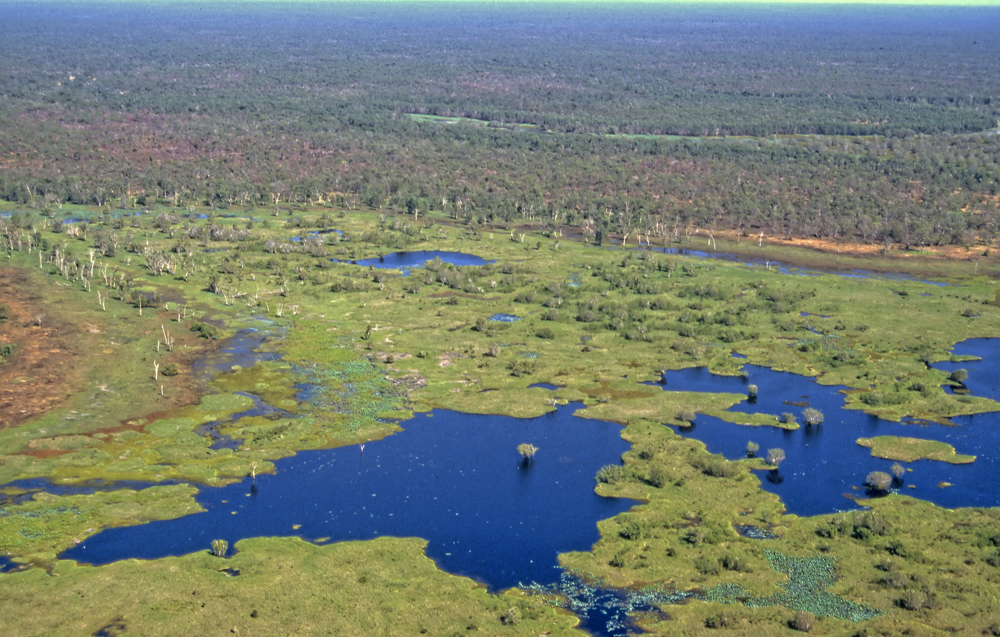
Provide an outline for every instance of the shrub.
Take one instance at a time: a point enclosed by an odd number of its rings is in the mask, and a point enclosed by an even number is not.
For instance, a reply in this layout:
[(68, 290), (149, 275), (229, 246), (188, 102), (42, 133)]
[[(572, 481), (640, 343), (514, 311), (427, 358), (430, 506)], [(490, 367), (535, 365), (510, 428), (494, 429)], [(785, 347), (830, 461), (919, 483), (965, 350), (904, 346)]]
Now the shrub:
[(8, 320), (10, 316), (10, 310), (8, 306), (0, 302), (0, 322), (4, 322)]
[(784, 412), (779, 419), (780, 422), (786, 424), (794, 424), (796, 421), (796, 417), (793, 413), (789, 412)]
[(526, 443), (518, 444), (517, 451), (526, 461), (530, 461), (538, 450), (538, 448), (531, 444)]
[(177, 364), (173, 363), (169, 363), (160, 368), (160, 374), (170, 377), (178, 375), (180, 373), (180, 369)]
[(649, 483), (657, 488), (661, 488), (669, 482), (669, 476), (663, 467), (656, 465), (650, 470)]
[(696, 416), (695, 411), (688, 409), (684, 409), (679, 412), (676, 419), (686, 422), (690, 423), (694, 421)]
[(824, 416), (820, 410), (812, 408), (807, 408), (803, 410), (802, 415), (804, 420), (807, 425), (817, 425), (823, 422)]
[(703, 556), (696, 559), (694, 563), (695, 568), (702, 574), (713, 576), (719, 574), (721, 569), (717, 561)]
[(866, 478), (866, 484), (874, 490), (883, 491), (888, 490), (892, 482), (892, 478), (888, 473), (880, 471), (872, 471)]
[(896, 462), (890, 467), (890, 471), (896, 479), (900, 479), (904, 476), (906, 471), (904, 467), (900, 463)]
[(791, 628), (804, 632), (809, 632), (815, 624), (815, 616), (811, 613), (807, 611), (799, 611), (789, 623)]
[(705, 627), (710, 629), (729, 628), (734, 625), (734, 621), (725, 613), (721, 613), (719, 614), (710, 616), (705, 619)]
[(516, 625), (521, 619), (521, 614), (518, 608), (514, 607), (510, 607), (500, 615), (499, 620), (502, 625)]
[(963, 369), (957, 369), (950, 374), (949, 377), (950, 380), (960, 383), (964, 383), (968, 378), (968, 374), (967, 370)]
[(751, 458), (755, 457), (760, 448), (759, 444), (752, 441), (748, 441), (746, 448), (746, 452), (747, 456)]
[(542, 327), (536, 331), (536, 336), (543, 339), (548, 339), (550, 340), (555, 338), (555, 334), (552, 329), (546, 327)]
[(226, 555), (228, 548), (228, 542), (223, 539), (216, 539), (211, 542), (211, 548), (212, 554), (219, 557), (223, 557)]
[(722, 567), (730, 571), (746, 572), (747, 573), (752, 572), (751, 568), (744, 558), (727, 554), (721, 560)]
[(898, 605), (906, 610), (915, 611), (933, 606), (933, 595), (928, 591), (924, 589), (911, 589), (904, 594), (897, 602)]
[(0, 359), (8, 358), (12, 356), (17, 346), (13, 344), (2, 344), (0, 347)]
[(191, 326), (191, 331), (198, 332), (200, 337), (212, 340), (216, 340), (222, 337), (222, 333), (221, 329), (208, 323), (200, 322), (194, 322)]
[(487, 321), (484, 317), (479, 317), (476, 321), (474, 329), (479, 332), (485, 332), (488, 326)]
[(748, 384), (747, 387), (747, 394), (750, 399), (756, 399), (758, 391), (757, 385), (753, 384)]
[(628, 520), (619, 532), (619, 534), (623, 539), (630, 540), (636, 540), (642, 538), (642, 527), (636, 520)]
[(560, 312), (555, 309), (549, 309), (542, 315), (542, 319), (546, 321), (558, 321), (560, 317)]
[(598, 471), (595, 477), (596, 480), (601, 483), (614, 484), (626, 480), (626, 475), (624, 467), (616, 465), (606, 465)]
[(585, 323), (591, 323), (599, 321), (599, 316), (591, 310), (586, 308), (581, 308), (578, 313), (576, 319), (577, 321)]
[(513, 376), (518, 377), (534, 373), (535, 368), (535, 364), (533, 360), (516, 360), (507, 365)]
[(698, 468), (706, 475), (714, 477), (722, 477), (726, 478), (731, 477), (737, 474), (738, 470), (734, 464), (720, 458), (712, 457), (698, 461), (696, 468)]
[(785, 458), (785, 453), (782, 449), (778, 448), (773, 448), (768, 450), (766, 458), (767, 463), (777, 468)]
[(857, 539), (867, 539), (874, 535), (882, 536), (887, 535), (891, 532), (888, 523), (881, 514), (876, 511), (862, 511), (854, 514), (853, 519), (853, 536)]

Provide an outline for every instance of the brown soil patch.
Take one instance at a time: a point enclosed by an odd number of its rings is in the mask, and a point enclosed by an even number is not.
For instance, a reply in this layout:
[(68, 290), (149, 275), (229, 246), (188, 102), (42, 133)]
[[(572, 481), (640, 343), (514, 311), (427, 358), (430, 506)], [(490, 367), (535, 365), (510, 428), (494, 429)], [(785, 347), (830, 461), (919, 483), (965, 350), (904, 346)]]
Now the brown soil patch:
[(73, 339), (80, 327), (60, 322), (57, 316), (45, 309), (44, 299), (35, 290), (29, 272), (12, 268), (0, 268), (0, 299), (9, 309), (9, 319), (0, 324), (0, 344), (13, 344), (16, 348), (13, 355), (0, 364), (0, 428), (7, 428), (43, 413), (58, 405), (72, 393), (80, 378)]

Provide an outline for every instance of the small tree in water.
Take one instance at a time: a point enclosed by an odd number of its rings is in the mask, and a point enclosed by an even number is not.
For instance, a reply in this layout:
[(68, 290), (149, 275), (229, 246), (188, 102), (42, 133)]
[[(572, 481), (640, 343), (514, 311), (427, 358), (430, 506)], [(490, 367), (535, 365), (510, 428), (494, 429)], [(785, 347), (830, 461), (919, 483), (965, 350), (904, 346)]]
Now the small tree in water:
[(767, 463), (777, 468), (785, 458), (785, 452), (779, 448), (773, 448), (768, 450), (766, 458)]
[(869, 473), (866, 479), (866, 484), (874, 490), (881, 491), (887, 491), (891, 485), (892, 481), (892, 477), (888, 473), (880, 471), (874, 471)]
[(824, 418), (823, 414), (820, 410), (812, 408), (806, 408), (802, 414), (804, 420), (807, 425), (817, 425), (823, 422)]
[(759, 444), (752, 441), (747, 443), (746, 450), (747, 456), (751, 458), (755, 457), (760, 448)]
[(521, 455), (526, 462), (532, 460), (538, 448), (531, 444), (523, 443), (517, 446), (517, 450)]
[(228, 548), (228, 542), (223, 539), (217, 539), (212, 541), (211, 546), (213, 555), (220, 557), (224, 557), (226, 555)]

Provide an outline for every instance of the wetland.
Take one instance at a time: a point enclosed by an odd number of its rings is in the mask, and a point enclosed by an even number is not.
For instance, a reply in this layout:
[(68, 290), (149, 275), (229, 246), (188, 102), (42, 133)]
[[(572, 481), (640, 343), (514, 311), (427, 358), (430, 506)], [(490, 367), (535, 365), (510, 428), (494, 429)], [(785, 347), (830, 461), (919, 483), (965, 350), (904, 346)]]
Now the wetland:
[(660, 3), (477, 5), (466, 3), (198, 3), (198, 12), (174, 2), (116, 5), (97, 1), (0, 5), (0, 568), (0, 612), (13, 635), (323, 634), (354, 635), (915, 635), (1000, 635), (1000, 508), (996, 499), (1000, 415), (1000, 137), (996, 136), (1000, 11), (990, 6), (914, 7)]

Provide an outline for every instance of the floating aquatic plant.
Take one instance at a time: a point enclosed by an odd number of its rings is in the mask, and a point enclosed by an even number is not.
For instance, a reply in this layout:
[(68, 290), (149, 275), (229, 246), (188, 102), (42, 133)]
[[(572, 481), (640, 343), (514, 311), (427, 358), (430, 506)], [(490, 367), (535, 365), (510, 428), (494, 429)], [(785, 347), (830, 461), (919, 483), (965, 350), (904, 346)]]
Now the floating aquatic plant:
[(336, 364), (327, 368), (307, 368), (299, 370), (309, 378), (309, 390), (300, 394), (309, 405), (321, 410), (338, 412), (343, 415), (343, 428), (349, 431), (355, 431), (378, 421), (378, 414), (401, 409), (403, 405), (403, 398), (394, 388), (383, 372), (366, 359)]
[(866, 621), (882, 615), (882, 611), (836, 596), (824, 590), (836, 582), (835, 558), (821, 556), (803, 557), (788, 556), (776, 551), (765, 549), (764, 554), (771, 568), (788, 576), (789, 581), (780, 585), (785, 591), (768, 596), (756, 596), (740, 585), (732, 583), (724, 584), (707, 589), (697, 597), (708, 601), (731, 604), (742, 604), (749, 607), (758, 608), (779, 605), (798, 611), (806, 611), (818, 616), (826, 616), (856, 622)]
[(629, 619), (640, 613), (658, 613), (660, 606), (675, 604), (692, 597), (692, 593), (681, 592), (659, 585), (654, 585), (637, 589), (606, 587), (583, 574), (563, 572), (558, 583), (547, 585), (535, 583), (526, 586), (522, 584), (520, 588), (528, 593), (542, 597), (547, 604), (569, 610), (580, 616), (598, 620), (605, 623), (605, 635), (627, 635)]

